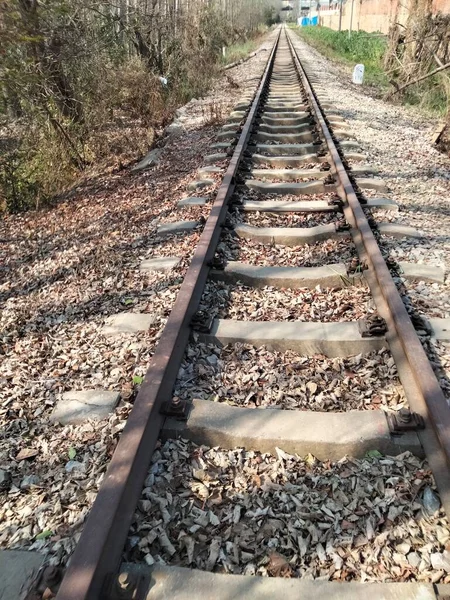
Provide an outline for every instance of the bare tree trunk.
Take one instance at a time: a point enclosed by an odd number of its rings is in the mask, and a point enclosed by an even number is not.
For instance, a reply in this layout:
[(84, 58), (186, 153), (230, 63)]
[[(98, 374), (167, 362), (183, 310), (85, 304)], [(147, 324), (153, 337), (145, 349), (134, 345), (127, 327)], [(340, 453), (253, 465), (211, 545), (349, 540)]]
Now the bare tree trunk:
[(76, 98), (74, 90), (65, 73), (61, 57), (61, 51), (62, 43), (59, 37), (55, 34), (49, 38), (47, 43), (41, 29), (37, 0), (18, 0), (24, 29), (33, 41), (29, 45), (32, 59), (36, 68), (36, 72), (41, 74), (43, 81), (41, 87), (48, 100), (54, 100), (62, 114), (78, 123), (82, 123), (84, 119), (81, 101)]

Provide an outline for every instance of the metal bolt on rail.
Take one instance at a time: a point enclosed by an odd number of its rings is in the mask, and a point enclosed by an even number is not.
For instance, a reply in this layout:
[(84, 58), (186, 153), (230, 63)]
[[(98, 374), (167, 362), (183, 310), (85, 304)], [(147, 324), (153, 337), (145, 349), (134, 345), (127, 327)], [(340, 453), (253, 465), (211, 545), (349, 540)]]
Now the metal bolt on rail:
[(379, 336), (386, 334), (388, 330), (386, 321), (376, 313), (374, 313), (363, 320), (359, 321), (359, 327), (361, 335), (364, 338)]
[(118, 574), (111, 574), (107, 575), (100, 595), (98, 600), (145, 600), (150, 584), (150, 578), (148, 574), (129, 572), (121, 572)]
[(190, 406), (186, 401), (181, 399), (178, 397), (173, 397), (172, 399), (164, 401), (161, 406), (160, 413), (166, 416), (170, 416), (183, 421), (188, 419)]
[(412, 431), (425, 428), (424, 419), (416, 413), (411, 412), (409, 408), (404, 407), (395, 413), (388, 413), (387, 415), (390, 432), (396, 434), (408, 431)]
[(211, 314), (203, 310), (198, 310), (194, 315), (191, 320), (191, 325), (194, 330), (204, 333), (210, 333), (214, 319), (214, 315)]

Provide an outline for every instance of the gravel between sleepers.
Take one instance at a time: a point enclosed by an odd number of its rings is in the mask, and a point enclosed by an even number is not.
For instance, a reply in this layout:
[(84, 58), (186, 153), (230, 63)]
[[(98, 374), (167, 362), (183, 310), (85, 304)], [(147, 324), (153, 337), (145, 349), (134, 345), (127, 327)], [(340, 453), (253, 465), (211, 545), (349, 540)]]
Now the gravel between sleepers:
[(229, 284), (219, 281), (209, 281), (206, 285), (199, 307), (218, 318), (257, 321), (309, 321), (336, 322), (353, 321), (367, 317), (368, 313), (372, 312), (374, 306), (370, 293), (367, 288), (359, 288), (353, 287), (338, 289), (316, 287), (315, 289), (302, 288), (296, 289), (284, 288), (280, 289), (268, 286), (261, 288), (256, 288), (235, 284)]
[(335, 192), (330, 192), (314, 194), (295, 195), (293, 194), (282, 194), (265, 193), (242, 186), (237, 186), (235, 193), (240, 200), (265, 201), (282, 200), (285, 202), (296, 201), (327, 201), (332, 199), (336, 196)]
[(450, 553), (447, 549), (450, 536), (447, 518), (443, 514), (428, 465), (407, 452), (395, 457), (382, 456), (377, 453), (360, 460), (345, 458), (335, 463), (318, 461), (311, 455), (304, 458), (289, 455), (278, 449), (275, 456), (241, 449), (225, 450), (218, 448), (199, 447), (189, 442), (179, 440), (167, 442), (155, 452), (129, 535), (124, 557), (127, 561), (185, 566), (213, 572), (340, 581), (381, 582), (416, 581), (442, 583), (450, 581)]
[[(185, 207), (179, 210), (174, 210), (162, 220), (160, 221), (159, 225), (181, 221), (197, 221), (201, 223), (204, 223), (208, 217), (211, 209), (212, 203), (208, 202), (205, 206), (201, 206)], [(203, 197), (202, 190), (198, 190), (197, 196)], [(182, 235), (183, 236), (187, 235), (185, 231)], [(215, 190), (214, 195), (215, 195), (217, 190)]]
[(435, 283), (429, 283), (421, 282), (417, 283), (407, 282), (403, 282), (402, 288), (406, 290), (409, 301), (414, 307), (419, 314), (429, 318), (450, 318), (450, 299), (448, 286)]
[(433, 241), (427, 238), (416, 239), (410, 238), (396, 238), (386, 235), (379, 235), (379, 242), (383, 253), (389, 255), (397, 261), (413, 262), (419, 264), (426, 264), (443, 268), (447, 275), (447, 280), (449, 268), (446, 263), (443, 249), (441, 244), (437, 241)]
[[(288, 170), (295, 169), (303, 170), (310, 169), (318, 170), (326, 163), (317, 163), (313, 162), (307, 163), (304, 162), (294, 167), (287, 165), (288, 166), (279, 167)], [(242, 164), (249, 169), (266, 169), (270, 170), (278, 167), (274, 167), (269, 163), (255, 163), (250, 159)], [(266, 156), (269, 161), (270, 156), (265, 155), (261, 152), (256, 152), (260, 156)], [(323, 169), (321, 170), (327, 170), (329, 173), (329, 169)]]
[(227, 403), (232, 405), (253, 408), (273, 408), (344, 412), (352, 410), (371, 410), (380, 408), (386, 410), (399, 410), (406, 402), (394, 361), (388, 350), (357, 355), (346, 358), (329, 358), (319, 355), (306, 357), (292, 351), (278, 352), (243, 344), (228, 345), (222, 348), (197, 341), (189, 345), (185, 354), (174, 390), (174, 395), (189, 401), (195, 398)]
[[(339, 215), (332, 213), (278, 213), (256, 212), (242, 212), (240, 215), (241, 222), (258, 227), (294, 227), (301, 228), (314, 227), (319, 225), (323, 225), (335, 222), (339, 219)], [(236, 223), (240, 222), (237, 218)]]
[(294, 247), (289, 247), (281, 245), (262, 244), (253, 240), (240, 238), (231, 233), (224, 233), (218, 247), (218, 252), (224, 255), (227, 260), (241, 261), (254, 265), (311, 267), (329, 264), (343, 263), (348, 264), (357, 256), (356, 250), (351, 240), (327, 240), (313, 244)]

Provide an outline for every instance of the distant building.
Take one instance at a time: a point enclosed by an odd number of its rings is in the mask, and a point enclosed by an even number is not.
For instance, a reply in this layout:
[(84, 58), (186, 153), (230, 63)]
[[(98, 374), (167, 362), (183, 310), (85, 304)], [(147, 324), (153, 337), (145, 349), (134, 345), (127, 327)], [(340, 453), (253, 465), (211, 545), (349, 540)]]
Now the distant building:
[(281, 5), (280, 13), (282, 21), (290, 21), (295, 20), (296, 6), (296, 0), (282, 0)]

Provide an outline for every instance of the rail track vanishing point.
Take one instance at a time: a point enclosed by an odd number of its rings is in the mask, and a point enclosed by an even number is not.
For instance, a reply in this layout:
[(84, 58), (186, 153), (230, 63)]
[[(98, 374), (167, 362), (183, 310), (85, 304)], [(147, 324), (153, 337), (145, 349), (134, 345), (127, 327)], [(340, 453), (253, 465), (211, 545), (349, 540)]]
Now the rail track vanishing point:
[[(360, 176), (372, 173), (346, 131), (345, 125), (320, 87), (313, 67), (301, 62), (291, 34), (285, 27), (279, 29), (256, 92), (249, 92), (234, 109), (221, 133), (215, 154), (208, 157), (202, 176), (223, 170), (219, 166), (233, 152), (185, 278), (150, 365), (58, 593), (58, 600), (89, 600), (101, 598), (146, 598), (150, 567), (129, 579), (120, 570), (124, 547), (158, 439), (179, 436), (201, 444), (244, 447), (263, 452), (273, 452), (275, 447), (300, 455), (313, 454), (322, 460), (338, 460), (345, 455), (360, 456), (373, 449), (392, 456), (408, 450), (427, 457), (439, 489), (442, 505), (449, 511), (450, 416), (445, 398), (377, 243), (370, 217), (371, 208), (387, 204), (385, 199), (365, 198), (364, 189), (382, 189), (379, 179)], [(186, 399), (173, 392), (188, 343), (194, 334), (194, 341), (219, 345), (248, 344), (277, 352), (292, 351), (305, 356), (343, 357), (388, 348), (394, 359), (406, 398), (402, 410), (318, 411), (245, 408), (203, 399)], [(318, 285), (354, 289), (368, 286), (374, 303), (366, 319), (322, 322), (315, 320), (262, 321), (214, 318), (214, 310), (200, 305), (205, 286), (210, 281), (276, 289), (314, 288)], [(292, 247), (333, 239), (357, 250), (349, 264), (338, 262), (318, 266), (271, 266), (230, 260), (224, 248), (224, 236), (243, 244), (254, 241), (264, 245)], [(186, 570), (177, 587), (170, 587), (170, 576), (151, 584), (148, 598), (200, 598), (201, 573)], [(355, 584), (338, 583), (348, 588), (349, 597), (392, 598), (389, 587), (351, 588)], [(273, 580), (257, 578), (261, 587), (241, 588), (241, 597), (265, 598), (263, 583)], [(230, 579), (229, 595), (209, 590), (210, 579), (204, 597), (237, 597)], [(306, 216), (316, 215), (319, 223), (305, 229), (294, 226)], [(303, 597), (322, 597), (319, 588), (296, 588)], [(260, 215), (267, 215), (273, 227), (255, 227)], [(413, 587), (404, 589), (399, 598), (417, 597)], [(188, 588), (196, 577), (199, 589)]]

